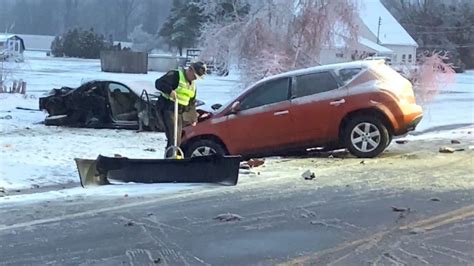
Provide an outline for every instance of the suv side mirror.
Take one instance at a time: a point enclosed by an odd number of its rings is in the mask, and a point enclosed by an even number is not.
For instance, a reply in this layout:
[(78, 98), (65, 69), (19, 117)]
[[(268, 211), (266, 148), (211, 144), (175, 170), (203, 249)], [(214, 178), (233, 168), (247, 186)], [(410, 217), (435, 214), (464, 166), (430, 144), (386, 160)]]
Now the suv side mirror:
[(241, 102), (237, 101), (233, 103), (230, 110), (229, 114), (237, 114), (240, 110), (240, 103)]

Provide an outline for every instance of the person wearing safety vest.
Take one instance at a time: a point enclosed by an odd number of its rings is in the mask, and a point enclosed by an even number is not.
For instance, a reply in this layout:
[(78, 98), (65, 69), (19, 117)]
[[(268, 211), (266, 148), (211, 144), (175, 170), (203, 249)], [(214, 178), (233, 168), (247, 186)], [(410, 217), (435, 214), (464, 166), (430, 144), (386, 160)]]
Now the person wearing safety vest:
[[(177, 140), (178, 147), (181, 143), (181, 135), (183, 119), (183, 112), (187, 111), (196, 114), (195, 107), (196, 92), (195, 79), (202, 79), (206, 72), (206, 65), (202, 62), (198, 61), (191, 64), (187, 69), (171, 70), (155, 81), (155, 88), (162, 92), (157, 102), (157, 110), (158, 116), (163, 123), (165, 132), (167, 139), (167, 148), (174, 145), (174, 101), (177, 100), (179, 105), (178, 126), (178, 142)], [(193, 118), (193, 127), (197, 121), (197, 116)], [(164, 156), (168, 157), (169, 153)]]

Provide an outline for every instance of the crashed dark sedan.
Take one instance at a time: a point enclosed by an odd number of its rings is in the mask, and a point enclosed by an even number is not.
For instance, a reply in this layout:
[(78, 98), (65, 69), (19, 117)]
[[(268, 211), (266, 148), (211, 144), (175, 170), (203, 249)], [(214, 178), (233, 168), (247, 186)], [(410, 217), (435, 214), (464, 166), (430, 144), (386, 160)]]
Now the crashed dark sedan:
[[(149, 89), (136, 89), (119, 82), (106, 80), (95, 80), (84, 83), (77, 88), (64, 87), (50, 91), (48, 95), (39, 99), (39, 108), (48, 112), (49, 116), (45, 118), (45, 125), (97, 128), (107, 128), (140, 130), (163, 131), (163, 125), (156, 113), (156, 102), (159, 95), (159, 91), (153, 88)], [(190, 116), (188, 112), (185, 116), (185, 122), (190, 123), (186, 118)], [(199, 101), (196, 105), (203, 105)]]

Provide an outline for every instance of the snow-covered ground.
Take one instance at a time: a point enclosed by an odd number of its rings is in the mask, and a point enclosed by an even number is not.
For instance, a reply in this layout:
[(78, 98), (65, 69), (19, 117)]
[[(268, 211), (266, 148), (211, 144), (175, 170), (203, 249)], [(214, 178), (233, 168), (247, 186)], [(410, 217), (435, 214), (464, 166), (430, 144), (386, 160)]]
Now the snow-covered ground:
[(437, 95), (434, 101), (423, 107), (424, 117), (417, 128), (418, 132), (436, 131), (444, 128), (449, 129), (449, 127), (455, 128), (461, 126), (474, 123), (474, 71), (470, 70), (465, 73), (456, 75), (456, 82), (443, 89), (439, 95)]
[[(28, 82), (27, 96), (0, 94), (0, 188), (10, 191), (49, 186), (77, 183), (79, 180), (73, 158), (95, 158), (100, 154), (112, 156), (116, 154), (136, 158), (162, 158), (165, 144), (165, 137), (162, 133), (148, 132), (137, 133), (133, 131), (123, 130), (65, 128), (61, 127), (49, 127), (39, 124), (47, 116), (43, 112), (19, 110), (15, 107), (38, 109), (38, 97), (55, 87), (68, 86), (76, 87), (84, 81), (96, 79), (108, 79), (141, 85), (147, 87), (153, 87), (153, 81), (164, 73), (153, 72), (146, 74), (125, 74), (105, 73), (100, 71), (100, 62), (96, 60), (50, 58), (41, 53), (27, 52), (25, 63), (16, 69), (15, 76)], [(429, 105), (424, 107), (425, 117), (412, 138), (417, 139), (425, 137), (437, 138), (452, 137), (452, 130), (448, 134), (440, 129), (458, 128), (458, 134), (467, 134), (474, 123), (474, 70), (463, 74), (458, 74), (456, 83), (447, 88)], [(0, 202), (11, 202), (32, 199), (49, 199), (59, 197), (98, 195), (112, 195), (137, 194), (162, 192), (171, 193), (184, 189), (193, 189), (196, 185), (167, 184), (143, 185), (142, 184), (108, 187), (102, 187), (86, 190), (77, 187), (59, 191), (46, 192), (28, 196), (23, 195), (2, 197), (0, 192)], [(209, 106), (215, 103), (225, 103), (241, 90), (237, 76), (220, 77), (210, 76), (198, 83), (198, 97)]]
[[(26, 62), (14, 68), (14, 78), (27, 81), (27, 96), (7, 94), (0, 94), (0, 189), (11, 191), (55, 185), (59, 185), (78, 182), (78, 176), (73, 158), (95, 158), (100, 154), (112, 156), (116, 154), (136, 158), (162, 158), (166, 141), (164, 133), (148, 132), (137, 133), (129, 130), (85, 129), (58, 127), (47, 127), (41, 124), (47, 114), (42, 112), (21, 110), (15, 109), (18, 107), (38, 109), (38, 98), (53, 88), (64, 86), (76, 87), (85, 81), (97, 79), (108, 79), (148, 88), (154, 88), (154, 81), (164, 73), (150, 72), (146, 74), (121, 74), (101, 72), (99, 60), (72, 59), (72, 58), (62, 59), (47, 57), (42, 52), (26, 52)], [(239, 84), (236, 76), (220, 77), (210, 76), (203, 80), (198, 82), (198, 98), (204, 100), (208, 107), (215, 103), (226, 103), (234, 94), (239, 92)], [(106, 190), (121, 194), (138, 191), (156, 191), (160, 188), (169, 188), (178, 189), (190, 187), (186, 185), (176, 185), (144, 186), (127, 186), (123, 191), (119, 188)], [(147, 151), (151, 149), (156, 151)]]

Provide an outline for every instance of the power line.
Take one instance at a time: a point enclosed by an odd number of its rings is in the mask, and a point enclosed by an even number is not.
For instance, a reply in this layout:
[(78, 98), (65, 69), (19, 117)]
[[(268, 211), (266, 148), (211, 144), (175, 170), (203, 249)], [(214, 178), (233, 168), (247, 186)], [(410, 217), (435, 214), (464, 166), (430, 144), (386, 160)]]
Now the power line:
[(460, 48), (465, 48), (474, 47), (474, 43), (466, 43), (468, 44), (455, 45), (423, 45), (423, 47), (430, 48), (447, 48), (449, 46), (449, 47)]
[(452, 29), (459, 29), (470, 28), (474, 28), (474, 24), (470, 25), (462, 26), (435, 26), (425, 25), (410, 23), (402, 23), (404, 22), (395, 23), (397, 22), (387, 23), (388, 22), (381, 24), (383, 25), (388, 25), (392, 24), (392, 25), (396, 24), (400, 24), (404, 26), (408, 26), (424, 28), (431, 29), (443, 29), (447, 30)]
[(439, 29), (448, 30), (465, 29), (474, 28), (474, 25), (462, 26), (431, 26), (415, 24), (407, 23), (400, 23), (401, 25), (415, 27), (431, 29)]
[(443, 32), (443, 30), (437, 31), (421, 31), (413, 30), (418, 34), (432, 34), (449, 33), (461, 33), (474, 31), (474, 29), (472, 30), (455, 31), (448, 31), (444, 30)]

